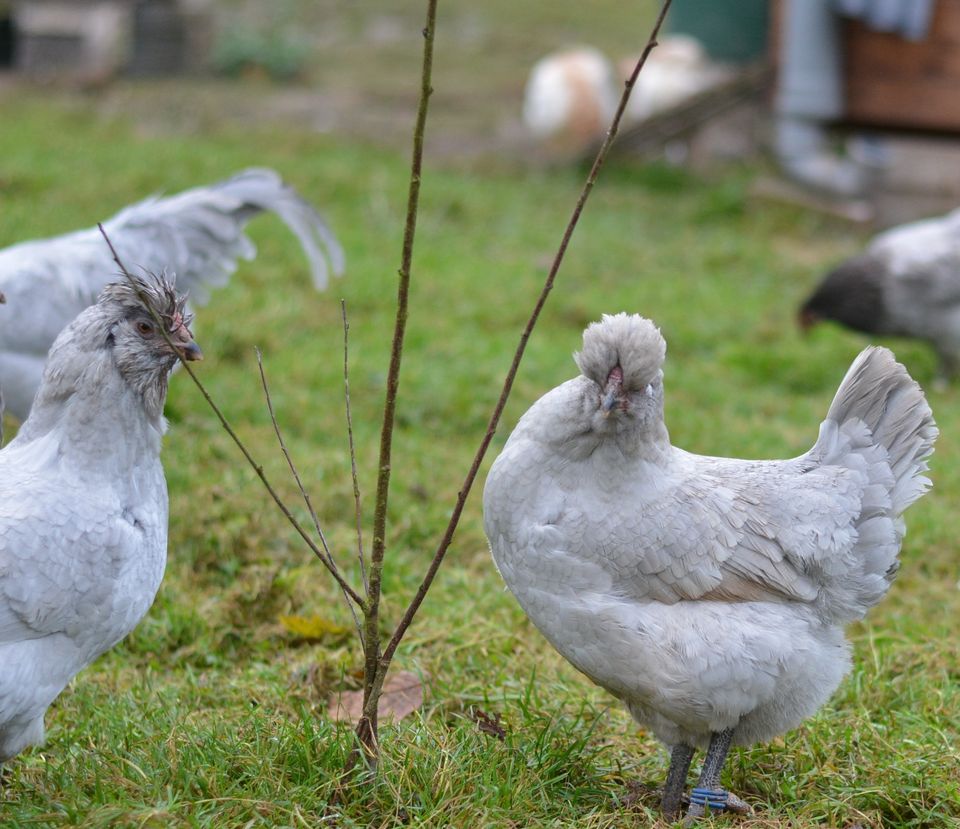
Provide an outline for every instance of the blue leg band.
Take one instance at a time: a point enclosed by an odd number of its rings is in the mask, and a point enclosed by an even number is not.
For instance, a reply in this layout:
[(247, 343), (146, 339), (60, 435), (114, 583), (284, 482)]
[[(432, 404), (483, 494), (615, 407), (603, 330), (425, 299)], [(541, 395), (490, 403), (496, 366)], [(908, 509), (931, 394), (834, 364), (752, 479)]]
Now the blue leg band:
[(728, 795), (727, 791), (722, 789), (718, 790), (714, 790), (702, 788), (694, 788), (691, 792), (691, 803), (703, 806), (707, 806), (712, 810), (719, 810), (726, 807)]

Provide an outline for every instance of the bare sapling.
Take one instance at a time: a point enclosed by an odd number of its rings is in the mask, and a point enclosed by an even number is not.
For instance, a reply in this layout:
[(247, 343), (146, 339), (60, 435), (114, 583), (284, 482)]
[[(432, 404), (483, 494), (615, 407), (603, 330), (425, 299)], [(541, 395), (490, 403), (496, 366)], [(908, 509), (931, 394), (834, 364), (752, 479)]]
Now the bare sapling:
[[(356, 522), (356, 552), (362, 584), (354, 588), (344, 576), (328, 544), (307, 489), (288, 450), (273, 407), (269, 386), (259, 349), (257, 355), (261, 383), (277, 441), (311, 518), (312, 530), (302, 525), (266, 476), (262, 465), (253, 457), (190, 366), (181, 359), (185, 369), (282, 514), (336, 582), (353, 617), (364, 658), (363, 705), (356, 729), (357, 744), (347, 764), (350, 769), (362, 758), (369, 769), (376, 769), (379, 759), (378, 709), (387, 675), (399, 645), (423, 603), (450, 546), (468, 498), (509, 397), (528, 342), (548, 298), (576, 226), (611, 147), (635, 82), (656, 42), (671, 0), (665, 0), (643, 51), (625, 84), (621, 99), (576, 202), (540, 292), (522, 332), (485, 431), (464, 478), (449, 518), (420, 584), (386, 642), (380, 632), (382, 584), (387, 548), (387, 518), (392, 468), (392, 445), (407, 320), (411, 270), (416, 233), (423, 163), (424, 140), (432, 81), (433, 54), (438, 0), (427, 0), (419, 103), (414, 130), (410, 180), (399, 271), (396, 313), (383, 413), (372, 533), (369, 552), (365, 548), (362, 526), (361, 497), (354, 444), (349, 384), (349, 324), (345, 307), (342, 303), (344, 393)], [(133, 280), (100, 227), (119, 269), (128, 279)]]

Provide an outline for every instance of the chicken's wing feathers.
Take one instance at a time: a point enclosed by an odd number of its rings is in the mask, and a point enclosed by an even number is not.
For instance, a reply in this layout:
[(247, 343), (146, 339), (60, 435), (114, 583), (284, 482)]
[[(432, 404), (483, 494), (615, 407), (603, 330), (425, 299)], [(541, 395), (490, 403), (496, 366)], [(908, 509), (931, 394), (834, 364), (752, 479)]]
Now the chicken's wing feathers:
[(122, 512), (112, 496), (103, 497), (95, 493), (85, 497), (75, 490), (66, 501), (63, 493), (46, 486), (33, 486), (27, 491), (31, 497), (5, 498), (0, 507), (0, 645), (62, 632), (80, 641), (86, 627), (101, 614), (109, 612), (111, 595), (121, 574), (118, 563), (143, 541), (132, 525), (122, 520)]
[[(826, 470), (811, 470), (812, 474), (800, 474), (801, 465), (796, 461), (759, 462), (700, 457), (677, 450), (680, 467), (687, 467), (682, 481), (664, 494), (661, 502), (644, 503), (642, 511), (628, 529), (625, 541), (632, 545), (642, 583), (657, 582), (661, 600), (668, 600), (783, 601), (815, 602), (820, 586), (812, 575), (817, 562), (852, 544), (855, 536), (850, 528), (859, 508), (858, 483), (849, 476)], [(650, 564), (664, 562), (661, 568), (651, 568)]]
[(211, 288), (225, 284), (235, 270), (238, 258), (253, 259), (257, 250), (243, 231), (246, 224), (254, 215), (266, 211), (273, 211), (297, 237), (309, 262), (313, 281), (318, 289), (325, 288), (330, 273), (341, 275), (344, 267), (344, 250), (318, 211), (271, 169), (251, 168), (215, 185), (194, 188), (169, 197), (152, 197), (125, 208), (106, 223), (105, 227), (110, 238), (127, 240), (127, 260), (151, 270), (160, 264), (177, 273), (180, 288), (189, 292), (192, 303), (205, 304)]

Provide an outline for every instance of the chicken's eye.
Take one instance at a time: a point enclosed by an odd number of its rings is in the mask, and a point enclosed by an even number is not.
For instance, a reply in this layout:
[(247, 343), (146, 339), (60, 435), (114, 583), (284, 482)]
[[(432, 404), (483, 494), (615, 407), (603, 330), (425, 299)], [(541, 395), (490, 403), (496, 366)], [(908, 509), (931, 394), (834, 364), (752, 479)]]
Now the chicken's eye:
[(144, 336), (148, 336), (154, 333), (154, 326), (148, 322), (142, 321), (137, 323), (137, 329), (140, 334)]

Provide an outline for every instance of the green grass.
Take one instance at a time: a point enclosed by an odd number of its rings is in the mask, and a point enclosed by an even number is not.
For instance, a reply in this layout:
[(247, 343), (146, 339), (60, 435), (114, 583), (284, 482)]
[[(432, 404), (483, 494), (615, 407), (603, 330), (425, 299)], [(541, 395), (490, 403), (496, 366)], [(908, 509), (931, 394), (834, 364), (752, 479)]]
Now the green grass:
[[(396, 665), (427, 676), (428, 698), (421, 715), (384, 728), (382, 774), (376, 781), (336, 784), (352, 735), (326, 718), (327, 694), (360, 666), (351, 641), (298, 642), (277, 622), (281, 613), (318, 614), (341, 625), (350, 622), (336, 590), (273, 507), (182, 372), (172, 382), (164, 460), (172, 500), (168, 572), (156, 604), (133, 635), (76, 679), (48, 713), (49, 742), (12, 762), (0, 803), (0, 826), (167, 827), (301, 826), (610, 827), (650, 825), (666, 759), (654, 740), (551, 650), (505, 591), (488, 557), (476, 491), (433, 591), (399, 653)], [(349, 274), (324, 295), (313, 293), (293, 237), (273, 218), (258, 219), (249, 227), (260, 251), (197, 317), (196, 332), (207, 358), (198, 371), (283, 494), (295, 501), (258, 387), (254, 346), (261, 346), (286, 438), (309, 484), (326, 532), (351, 578), (353, 510), (343, 414), (339, 296), (348, 301), (352, 342), (352, 396), (362, 484), (370, 507), (406, 189), (407, 147), (389, 151), (287, 128), (212, 129), (191, 136), (146, 137), (121, 120), (105, 120), (23, 90), (5, 99), (0, 144), (1, 245), (89, 225), (151, 190), (175, 191), (255, 164), (274, 166), (324, 210), (348, 250)], [(793, 309), (824, 267), (862, 244), (863, 234), (818, 216), (749, 198), (750, 169), (732, 169), (708, 179), (665, 168), (616, 162), (605, 169), (523, 365), (492, 454), (533, 399), (572, 375), (581, 329), (603, 312), (638, 311), (658, 321), (668, 341), (667, 420), (675, 443), (693, 451), (751, 457), (789, 456), (808, 448), (844, 369), (867, 340), (829, 327), (804, 340), (793, 327)], [(888, 598), (852, 631), (856, 669), (815, 718), (770, 744), (732, 753), (726, 781), (759, 808), (752, 820), (717, 819), (719, 825), (948, 827), (960, 821), (960, 677), (958, 521), (953, 507), (960, 495), (959, 390), (929, 395), (943, 432), (933, 466), (934, 491), (910, 512), (901, 573)], [(395, 457), (385, 608), (388, 623), (398, 618), (436, 544), (525, 319), (580, 187), (583, 171), (436, 170), (427, 160)], [(933, 380), (934, 359), (916, 343), (892, 344), (921, 384)], [(505, 740), (482, 733), (470, 715), (474, 707), (501, 718)]]

